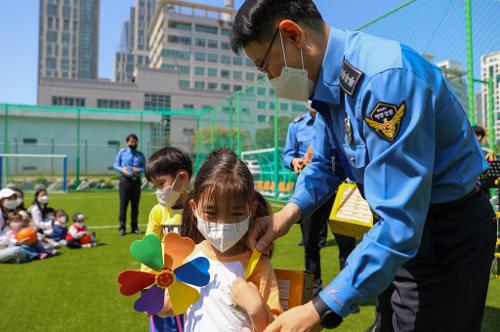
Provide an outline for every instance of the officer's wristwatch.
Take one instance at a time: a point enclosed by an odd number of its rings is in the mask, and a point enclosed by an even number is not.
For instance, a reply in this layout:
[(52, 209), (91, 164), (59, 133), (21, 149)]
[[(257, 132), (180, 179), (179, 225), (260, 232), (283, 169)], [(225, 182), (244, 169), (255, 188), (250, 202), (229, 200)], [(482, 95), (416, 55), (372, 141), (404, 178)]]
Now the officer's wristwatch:
[(330, 307), (323, 301), (319, 295), (317, 295), (312, 299), (312, 303), (315, 309), (320, 317), (320, 323), (323, 328), (332, 329), (338, 327), (342, 323), (343, 319), (342, 317), (330, 309)]

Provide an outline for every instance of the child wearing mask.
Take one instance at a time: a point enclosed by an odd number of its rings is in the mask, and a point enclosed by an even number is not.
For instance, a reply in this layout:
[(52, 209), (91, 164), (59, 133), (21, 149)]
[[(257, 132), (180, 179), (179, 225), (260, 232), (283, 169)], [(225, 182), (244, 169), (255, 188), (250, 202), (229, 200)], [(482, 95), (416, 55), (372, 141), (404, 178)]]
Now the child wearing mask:
[[(35, 230), (29, 226), (29, 219), (25, 218), (22, 214), (15, 212), (11, 212), (8, 216), (7, 225), (9, 229), (10, 233), (11, 242), (16, 245), (21, 247), (28, 257), (29, 260), (38, 259), (42, 260), (50, 256), (54, 256), (57, 254), (57, 250), (53, 248), (49, 249), (45, 249), (40, 241), (39, 241)], [(32, 233), (34, 236), (24, 237), (20, 237), (22, 233), (28, 234)]]
[(55, 211), (55, 219), (52, 226), (52, 233), (50, 237), (51, 239), (55, 241), (59, 244), (62, 245), (66, 245), (67, 243), (66, 238), (68, 231), (68, 229), (66, 225), (68, 217), (64, 210), (60, 209), (62, 210), (59, 210)]
[(87, 248), (93, 247), (97, 246), (96, 238), (94, 233), (90, 232), (84, 224), (85, 220), (85, 215), (82, 213), (76, 213), (73, 217), (73, 223), (70, 227), (67, 233), (66, 237), (67, 247), (72, 249)]
[[(190, 237), (197, 243), (196, 251), (190, 258), (205, 257), (210, 261), (210, 282), (205, 286), (200, 288), (200, 299), (188, 309), (185, 315), (185, 324), (184, 331), (211, 331), (215, 325), (218, 331), (239, 331), (243, 332), (262, 331), (282, 311), (279, 301), (279, 294), (276, 276), (268, 258), (262, 255), (252, 274), (244, 281), (245, 273), (252, 254), (246, 243), (247, 232), (254, 219), (258, 205), (251, 173), (243, 162), (231, 154), (220, 154), (208, 159), (201, 168), (195, 181), (193, 190), (187, 198), (191, 212), (187, 212), (182, 224), (182, 235)], [(172, 312), (168, 297), (166, 297), (164, 312)]]
[(31, 215), (32, 220), (35, 226), (39, 229), (43, 231), (47, 230), (52, 228), (52, 221), (46, 220), (48, 208), (47, 204), (49, 199), (47, 191), (43, 187), (35, 191), (34, 200), (32, 204), (28, 209), (28, 211)]
[[(180, 233), (180, 228), (182, 220), (182, 215), (193, 171), (192, 162), (189, 156), (179, 149), (172, 147), (165, 147), (155, 152), (149, 159), (146, 166), (145, 173), (147, 180), (153, 183), (157, 188), (156, 195), (158, 204), (154, 206), (149, 215), (148, 225), (145, 235), (154, 234), (161, 239), (170, 232)], [(171, 331), (173, 332), (182, 331), (183, 320), (183, 316), (161, 318), (157, 314), (150, 317), (150, 332), (156, 332)], [(151, 272), (146, 266), (142, 265), (140, 270)]]

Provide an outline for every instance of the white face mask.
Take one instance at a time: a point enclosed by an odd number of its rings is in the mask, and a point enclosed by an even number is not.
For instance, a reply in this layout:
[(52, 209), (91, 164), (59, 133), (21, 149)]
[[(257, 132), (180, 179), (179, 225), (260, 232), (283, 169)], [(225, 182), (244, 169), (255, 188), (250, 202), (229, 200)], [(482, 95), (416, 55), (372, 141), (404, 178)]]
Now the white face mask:
[(39, 202), (42, 204), (47, 204), (48, 202), (48, 197), (47, 195), (43, 195), (45, 196), (41, 196), (39, 199)]
[(17, 207), (21, 206), (23, 202), (24, 201), (22, 197), (18, 197), (16, 200)]
[(5, 200), (3, 203), (4, 208), (8, 210), (13, 210), (17, 207), (17, 203), (16, 199), (11, 199), (13, 200)]
[(10, 227), (15, 230), (17, 230), (21, 228), (23, 224), (23, 223), (18, 221), (14, 221), (10, 223)]
[(308, 71), (306, 70), (304, 65), (303, 50), (301, 50), (302, 69), (298, 69), (287, 66), (287, 63), (282, 36), (280, 31), (280, 38), (285, 64), (279, 77), (270, 80), (269, 82), (274, 89), (277, 97), (305, 102), (307, 102), (314, 89), (314, 84), (308, 77)]
[(74, 223), (76, 227), (81, 228), (85, 227), (84, 226), (84, 223), (82, 222), (76, 222)]
[(158, 189), (155, 194), (156, 194), (157, 200), (159, 204), (165, 207), (170, 208), (175, 205), (181, 194), (182, 193), (173, 189), (175, 185), (179, 175), (177, 175), (172, 185), (169, 187), (163, 190)]
[(60, 222), (65, 224), (67, 222), (67, 218), (66, 216), (62, 216), (57, 220)]
[(222, 223), (215, 223), (209, 222), (197, 217), (197, 227), (200, 232), (209, 243), (216, 248), (219, 252), (223, 253), (239, 242), (248, 231), (249, 227), (250, 215), (245, 220), (239, 223), (226, 224)]

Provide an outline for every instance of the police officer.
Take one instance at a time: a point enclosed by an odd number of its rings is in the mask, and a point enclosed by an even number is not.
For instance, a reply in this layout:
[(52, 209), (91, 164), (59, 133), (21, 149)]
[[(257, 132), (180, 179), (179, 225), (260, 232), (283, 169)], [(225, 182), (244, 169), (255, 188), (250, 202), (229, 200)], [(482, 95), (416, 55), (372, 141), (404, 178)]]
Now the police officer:
[[(321, 270), (320, 249), (325, 245), (327, 234), (327, 222), (333, 205), (334, 195), (333, 195), (308, 217), (301, 219), (301, 226), (305, 257), (305, 269), (314, 274), (313, 295), (316, 295), (322, 288)], [(312, 144), (314, 132), (314, 125), (317, 112), (307, 103), (309, 110), (307, 113), (297, 116), (289, 126), (286, 139), (285, 149), (283, 155), (283, 165), (299, 175), (302, 170), (310, 161), (306, 155), (309, 148)], [(335, 239), (338, 245), (339, 251), (340, 268), (343, 269), (347, 258), (355, 246), (355, 238), (334, 234)]]
[[(271, 241), (286, 234), (292, 225), (303, 216), (310, 215), (337, 187), (347, 176), (364, 187), (364, 195), (371, 208), (380, 218), (348, 258), (347, 265), (312, 301), (283, 313), (265, 331), (306, 331), (318, 323), (332, 329), (365, 301), (378, 295), (381, 311), (382, 331), (480, 331), (488, 284), (489, 271), (495, 244), (495, 216), (486, 196), (476, 188), (477, 178), (488, 167), (462, 107), (438, 68), (407, 46), (359, 32), (346, 31), (327, 27), (312, 0), (246, 0), (240, 8), (233, 25), (232, 46), (234, 51), (244, 50), (260, 69), (267, 74), (279, 97), (305, 101), (310, 97), (318, 114), (317, 119), (325, 123), (325, 131), (315, 133), (313, 163), (304, 169), (299, 177), (294, 195), (281, 211), (255, 222), (249, 234), (250, 244), (262, 251), (266, 250)], [(325, 147), (319, 153), (316, 145)]]
[(120, 150), (115, 158), (114, 169), (120, 173), (119, 194), (120, 199), (119, 218), (119, 236), (125, 235), (126, 229), (126, 215), (129, 202), (131, 203), (131, 232), (139, 235), (138, 222), (138, 214), (141, 189), (141, 176), (144, 172), (145, 160), (143, 153), (137, 150), (138, 142), (138, 137), (134, 134), (129, 134), (126, 139), (127, 147)]

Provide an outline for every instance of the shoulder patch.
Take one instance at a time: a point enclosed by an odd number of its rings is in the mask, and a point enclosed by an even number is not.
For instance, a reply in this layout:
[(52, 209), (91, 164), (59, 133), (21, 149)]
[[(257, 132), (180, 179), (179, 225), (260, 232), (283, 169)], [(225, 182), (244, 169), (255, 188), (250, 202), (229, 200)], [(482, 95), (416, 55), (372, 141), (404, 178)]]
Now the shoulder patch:
[(344, 63), (340, 75), (340, 86), (349, 96), (353, 96), (360, 82), (364, 75), (363, 72), (352, 65), (344, 58)]
[(391, 142), (397, 137), (401, 126), (401, 122), (406, 112), (406, 103), (403, 101), (400, 106), (382, 102), (378, 102), (372, 111), (370, 112), (369, 117), (365, 117), (365, 121), (367, 125), (376, 131), (379, 136)]
[(295, 123), (299, 122), (304, 119), (305, 115), (303, 114), (301, 114), (297, 116), (293, 121), (293, 123)]

